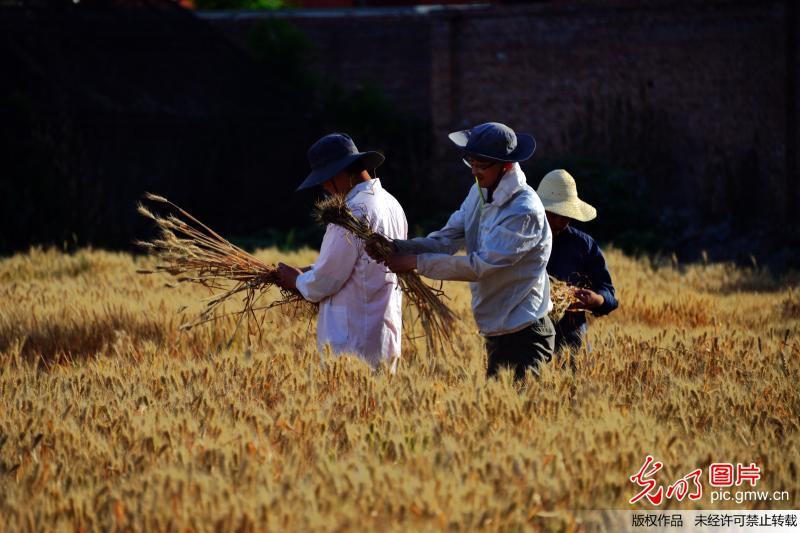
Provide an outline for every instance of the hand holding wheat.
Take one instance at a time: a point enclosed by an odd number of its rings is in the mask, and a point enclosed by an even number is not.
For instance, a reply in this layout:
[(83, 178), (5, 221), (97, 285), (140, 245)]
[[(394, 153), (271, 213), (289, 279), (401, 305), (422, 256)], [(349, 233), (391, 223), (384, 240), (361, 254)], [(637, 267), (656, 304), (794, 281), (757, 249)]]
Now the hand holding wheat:
[[(147, 193), (145, 199), (170, 207), (180, 215), (158, 216), (140, 204), (138, 210), (140, 214), (154, 221), (160, 230), (160, 238), (149, 242), (137, 242), (155, 256), (162, 262), (155, 267), (155, 271), (141, 269), (140, 273), (165, 272), (174, 276), (178, 282), (198, 283), (212, 291), (205, 308), (196, 320), (182, 325), (180, 329), (189, 329), (197, 325), (231, 315), (238, 315), (236, 331), (245, 317), (255, 319), (254, 311), (288, 303), (302, 305), (305, 311), (313, 311), (316, 307), (304, 299), (295, 289), (281, 289), (281, 298), (265, 306), (256, 307), (257, 302), (269, 288), (278, 284), (279, 278), (275, 265), (268, 265), (228, 241), (177, 205), (161, 196)], [(242, 306), (240, 310), (230, 314), (221, 313), (222, 305), (240, 295)]]
[[(401, 289), (410, 303), (417, 311), (425, 335), (428, 354), (443, 351), (456, 317), (443, 300), (444, 292), (433, 288), (423, 282), (419, 275), (413, 270), (398, 273), (398, 278)], [(366, 219), (355, 215), (348, 206), (344, 197), (340, 195), (333, 195), (315, 204), (314, 217), (321, 224), (334, 224), (343, 228), (365, 243), (370, 243), (371, 252), (367, 253), (375, 260), (383, 262), (395, 252), (396, 246), (383, 236), (373, 231)]]
[(382, 235), (374, 233), (364, 241), (365, 246), (365, 250), (372, 259), (382, 263), (384, 263), (386, 258), (390, 255), (397, 253), (398, 249), (396, 244)]

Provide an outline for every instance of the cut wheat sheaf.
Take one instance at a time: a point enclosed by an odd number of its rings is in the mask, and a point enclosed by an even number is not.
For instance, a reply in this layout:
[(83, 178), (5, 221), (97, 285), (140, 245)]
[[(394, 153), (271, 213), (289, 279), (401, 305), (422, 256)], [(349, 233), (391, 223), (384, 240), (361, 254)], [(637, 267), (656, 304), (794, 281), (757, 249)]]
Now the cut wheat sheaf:
[[(144, 274), (164, 272), (175, 277), (178, 282), (196, 283), (209, 289), (212, 293), (199, 317), (182, 325), (180, 329), (186, 329), (231, 315), (238, 316), (236, 331), (246, 317), (248, 324), (259, 324), (254, 311), (290, 304), (295, 312), (307, 313), (315, 311), (316, 305), (305, 300), (298, 291), (281, 289), (281, 298), (265, 305), (257, 306), (262, 296), (271, 288), (277, 285), (278, 278), (276, 265), (268, 265), (234, 245), (180, 207), (162, 196), (146, 193), (145, 199), (168, 206), (177, 213), (163, 217), (155, 214), (142, 205), (137, 206), (139, 213), (155, 222), (160, 231), (160, 238), (147, 242), (140, 240), (137, 244), (156, 256), (160, 262), (153, 270), (139, 270)], [(236, 298), (241, 298), (242, 307), (234, 313), (224, 313), (222, 305)]]
[(550, 295), (552, 303), (552, 309), (549, 315), (554, 324), (559, 322), (564, 315), (569, 310), (571, 306), (579, 301), (575, 295), (575, 287), (563, 281), (557, 279), (549, 275), (550, 287)]
[[(188, 329), (204, 323), (230, 316), (237, 317), (234, 336), (244, 321), (250, 329), (254, 324), (260, 335), (261, 329), (255, 312), (279, 306), (290, 309), (291, 313), (307, 316), (315, 314), (317, 310), (316, 304), (306, 301), (298, 291), (281, 289), (281, 297), (267, 304), (257, 305), (269, 289), (278, 285), (277, 266), (265, 263), (231, 243), (195, 217), (163, 196), (147, 193), (145, 199), (169, 207), (174, 213), (164, 216), (157, 215), (143, 205), (138, 206), (139, 213), (155, 222), (160, 232), (159, 238), (149, 241), (138, 241), (138, 245), (146, 249), (160, 261), (153, 270), (139, 270), (144, 274), (162, 272), (173, 276), (177, 282), (199, 284), (210, 290), (212, 294), (205, 302), (205, 307), (198, 317), (181, 325), (181, 329)], [(457, 317), (446, 304), (444, 291), (426, 284), (415, 271), (398, 274), (400, 287), (412, 307), (423, 330), (428, 354), (439, 353), (449, 347), (448, 336)], [(316, 203), (313, 216), (320, 224), (334, 224), (346, 230), (359, 240), (365, 241), (375, 234), (366, 218), (356, 216), (348, 206), (342, 196), (335, 195)], [(557, 322), (575, 299), (571, 288), (567, 284), (551, 278), (552, 319)], [(225, 313), (223, 305), (239, 298), (241, 303), (239, 310)], [(388, 257), (393, 251), (387, 246), (379, 250), (380, 257)]]
[[(429, 353), (441, 352), (448, 344), (449, 335), (456, 317), (444, 301), (445, 293), (441, 290), (427, 285), (415, 271), (398, 274), (399, 285), (404, 295), (416, 310), (419, 321), (425, 334), (426, 346)], [(320, 224), (333, 224), (341, 227), (363, 242), (375, 235), (366, 217), (356, 216), (348, 206), (344, 197), (340, 195), (333, 195), (316, 203), (313, 216)], [(393, 252), (386, 242), (380, 241), (378, 253), (382, 259), (390, 256)]]

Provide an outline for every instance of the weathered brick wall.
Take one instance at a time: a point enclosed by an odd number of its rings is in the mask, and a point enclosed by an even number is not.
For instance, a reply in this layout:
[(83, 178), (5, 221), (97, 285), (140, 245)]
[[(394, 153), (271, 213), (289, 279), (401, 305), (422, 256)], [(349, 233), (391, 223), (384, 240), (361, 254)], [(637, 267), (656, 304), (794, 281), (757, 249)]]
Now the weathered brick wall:
[(200, 13), (201, 17), (225, 33), (240, 45), (246, 46), (248, 33), (260, 22), (272, 18), (285, 20), (304, 32), (315, 45), (317, 61), (314, 66), (325, 76), (332, 77), (345, 88), (353, 88), (365, 84), (370, 84), (383, 91), (386, 96), (404, 110), (427, 119), (431, 100), (430, 84), (431, 68), (430, 19), (410, 9), (391, 10), (305, 10), (269, 13), (220, 14)]
[(433, 26), (443, 45), (435, 48), (432, 103), (435, 138), (443, 139), (447, 131), (489, 120), (498, 120), (535, 134), (539, 143), (538, 156), (552, 158), (592, 152), (626, 162), (650, 179), (662, 181), (655, 186), (671, 197), (721, 217), (734, 208), (752, 208), (764, 213), (784, 210), (787, 116), (784, 4), (778, 3), (713, 3), (658, 2), (648, 6), (608, 5), (601, 6), (553, 5), (494, 9), (481, 13), (438, 17)]
[(305, 31), (318, 45), (324, 71), (350, 87), (365, 82), (375, 84), (403, 109), (422, 116), (426, 115), (430, 99), (430, 41), (426, 21), (416, 16), (386, 16), (365, 19), (346, 17), (332, 28), (329, 19), (294, 19), (294, 23)]
[[(433, 174), (444, 197), (465, 189), (463, 173), (447, 140), (447, 132), (492, 119), (537, 136), (537, 158), (558, 159), (570, 156), (589, 156), (614, 162), (641, 175), (672, 206), (704, 214), (709, 219), (726, 219), (753, 212), (788, 221), (798, 200), (797, 172), (797, 9), (789, 2), (724, 1), (692, 2), (674, 0), (646, 2), (567, 2), (472, 9), (359, 11), (358, 17), (341, 11), (277, 14), (303, 30), (319, 45), (323, 70), (348, 84), (364, 80), (377, 84), (402, 108), (429, 121), (433, 132)], [(243, 22), (219, 17), (206, 20), (234, 36), (242, 33)], [(534, 186), (541, 176), (528, 176)]]

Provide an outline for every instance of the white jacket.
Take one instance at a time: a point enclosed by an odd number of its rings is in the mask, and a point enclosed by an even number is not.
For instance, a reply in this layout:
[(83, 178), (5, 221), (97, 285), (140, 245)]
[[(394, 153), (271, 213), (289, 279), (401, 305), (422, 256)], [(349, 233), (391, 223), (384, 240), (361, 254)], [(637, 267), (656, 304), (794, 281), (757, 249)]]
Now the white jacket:
[[(420, 274), (433, 279), (470, 281), (473, 313), (482, 335), (492, 336), (515, 332), (545, 316), (552, 308), (549, 279), (546, 270), (552, 244), (552, 235), (541, 201), (534, 190), (527, 184), (525, 175), (517, 163), (502, 177), (493, 195), (493, 202), (483, 205), (478, 185), (473, 185), (459, 210), (452, 214), (444, 228), (425, 237), (397, 242), (400, 253), (418, 254), (417, 269)], [(467, 256), (453, 256), (461, 247), (466, 247)]]
[[(323, 353), (328, 343), (333, 353), (355, 353), (375, 367), (384, 359), (393, 367), (401, 354), (402, 312), (402, 295), (396, 275), (386, 270), (385, 266), (370, 259), (361, 241), (340, 227), (329, 224), (323, 239), (319, 256), (311, 270), (298, 276), (296, 286), (306, 299), (320, 303), (317, 328), (318, 349)], [(357, 216), (365, 214), (373, 230), (392, 239), (405, 239), (407, 235), (407, 222), (403, 209), (394, 197), (383, 189), (378, 178), (356, 185), (346, 196), (347, 204)]]

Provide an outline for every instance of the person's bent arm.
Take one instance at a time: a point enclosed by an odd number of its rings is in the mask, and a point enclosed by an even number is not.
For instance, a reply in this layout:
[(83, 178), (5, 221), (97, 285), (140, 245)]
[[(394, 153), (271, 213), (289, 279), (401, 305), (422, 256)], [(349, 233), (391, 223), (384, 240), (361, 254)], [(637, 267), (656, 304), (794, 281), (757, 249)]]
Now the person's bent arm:
[(351, 275), (359, 254), (358, 240), (343, 229), (337, 226), (329, 225), (324, 236), (318, 259), (308, 271), (298, 276), (296, 280), (296, 287), (307, 301), (318, 302), (338, 292)]
[(605, 259), (598, 245), (594, 241), (590, 250), (586, 260), (587, 264), (587, 269), (591, 283), (591, 287), (594, 292), (603, 298), (602, 304), (595, 308), (591, 309), (592, 313), (597, 316), (607, 315), (618, 307), (618, 302), (615, 295), (615, 292)]

